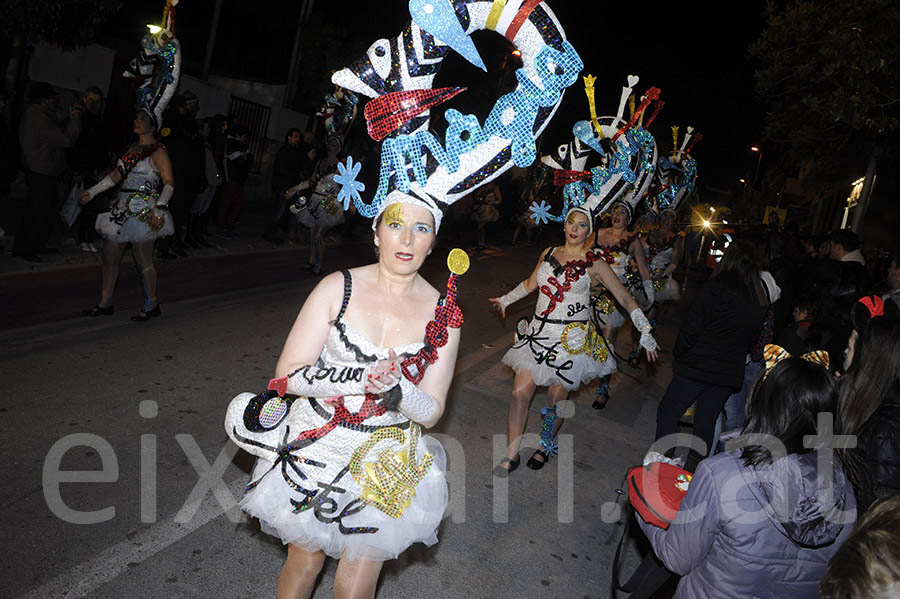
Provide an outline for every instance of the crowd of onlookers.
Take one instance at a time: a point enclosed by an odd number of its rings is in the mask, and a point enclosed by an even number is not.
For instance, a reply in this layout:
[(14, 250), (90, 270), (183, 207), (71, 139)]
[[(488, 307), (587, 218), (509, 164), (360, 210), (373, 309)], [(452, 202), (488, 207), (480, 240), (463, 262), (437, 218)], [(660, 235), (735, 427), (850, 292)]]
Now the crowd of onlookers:
[(900, 336), (900, 255), (879, 253), (865, 257), (857, 234), (843, 229), (821, 237), (800, 237), (795, 231), (770, 228), (737, 234), (681, 319), (673, 354), (673, 378), (657, 410), (657, 449), (664, 450), (685, 408), (694, 403), (693, 432), (702, 442), (686, 454), (674, 447), (665, 454), (648, 454), (648, 460), (673, 458), (694, 474), (671, 527), (663, 530), (638, 519), (663, 567), (681, 576), (675, 597), (770, 597), (884, 598), (900, 596)]

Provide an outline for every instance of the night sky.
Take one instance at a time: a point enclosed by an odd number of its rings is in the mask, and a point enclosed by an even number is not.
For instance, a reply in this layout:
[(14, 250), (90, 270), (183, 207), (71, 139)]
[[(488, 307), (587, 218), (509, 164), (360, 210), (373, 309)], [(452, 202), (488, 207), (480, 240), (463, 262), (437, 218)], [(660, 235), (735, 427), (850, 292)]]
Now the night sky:
[[(672, 149), (671, 125), (680, 125), (680, 137), (690, 124), (705, 136), (694, 150), (702, 183), (733, 192), (757, 158), (748, 148), (760, 142), (764, 111), (753, 98), (753, 69), (746, 49), (764, 27), (764, 0), (749, 0), (727, 4), (681, 3), (623, 5), (556, 0), (548, 2), (586, 66), (583, 74), (595, 74), (598, 115), (614, 113), (627, 74), (639, 75), (638, 93), (652, 85), (661, 88), (665, 107), (650, 129), (663, 152)], [(271, 0), (253, 3), (225, 1), (213, 62), (212, 72), (279, 84), (285, 82), (300, 4), (300, 0)], [(397, 36), (409, 18), (406, 0), (325, 2), (316, 0), (311, 22), (336, 25), (349, 34), (344, 44), (347, 58), (356, 58), (377, 38)], [(484, 116), (497, 96), (490, 92), (497, 79), (498, 67), (511, 48), (500, 35), (488, 31), (473, 37), (490, 72), (486, 75), (453, 53), (445, 62), (433, 85), (467, 85), (471, 88), (448, 106)], [(214, 7), (214, 0), (182, 0), (177, 10), (176, 31), (182, 43), (186, 72), (196, 75), (200, 73)], [(122, 48), (135, 44), (145, 23), (158, 22), (162, 4), (160, 0), (128, 0), (97, 41)], [(566, 91), (560, 110), (543, 135), (541, 150), (545, 153), (570, 139), (573, 122), (589, 117), (586, 98), (580, 81)], [(336, 57), (332, 70), (346, 66), (344, 57)]]

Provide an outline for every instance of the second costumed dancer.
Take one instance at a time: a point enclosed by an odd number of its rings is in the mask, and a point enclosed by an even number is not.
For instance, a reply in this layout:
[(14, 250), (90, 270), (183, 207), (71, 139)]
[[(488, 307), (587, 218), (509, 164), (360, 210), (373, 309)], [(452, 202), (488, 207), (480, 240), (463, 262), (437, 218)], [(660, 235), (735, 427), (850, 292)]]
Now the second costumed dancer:
[(583, 383), (615, 371), (615, 360), (603, 336), (597, 331), (590, 317), (590, 290), (592, 278), (604, 285), (629, 312), (635, 327), (642, 333), (641, 342), (651, 362), (656, 359), (658, 347), (650, 332), (652, 327), (641, 309), (600, 254), (588, 249), (592, 233), (591, 214), (586, 208), (574, 207), (567, 213), (565, 223), (565, 245), (543, 251), (531, 276), (502, 297), (489, 299), (504, 318), (508, 306), (539, 289), (539, 294), (533, 319), (518, 322), (515, 342), (502, 361), (516, 371), (508, 419), (508, 454), (495, 469), (495, 474), (501, 476), (516, 469), (520, 463), (519, 448), (527, 421), (528, 409), (537, 386), (549, 386), (548, 406), (542, 410), (543, 418), (540, 447), (526, 464), (533, 469), (540, 469), (558, 449), (554, 439), (562, 421), (555, 406)]
[(181, 54), (180, 45), (174, 34), (174, 10), (177, 0), (169, 0), (165, 6), (161, 30), (156, 34), (146, 34), (142, 40), (140, 53), (125, 75), (142, 81), (137, 91), (137, 112), (133, 127), (137, 140), (118, 161), (116, 167), (97, 184), (83, 192), (78, 200), (83, 206), (104, 192), (121, 185), (109, 211), (98, 214), (95, 224), (97, 232), (104, 237), (101, 296), (98, 304), (83, 313), (92, 317), (114, 314), (112, 301), (123, 252), (128, 244), (132, 245), (135, 261), (139, 268), (144, 292), (144, 305), (132, 320), (142, 322), (161, 315), (157, 292), (157, 274), (152, 257), (154, 240), (174, 234), (174, 224), (167, 206), (173, 194), (175, 183), (171, 161), (165, 147), (158, 141), (158, 132), (164, 111), (174, 93), (179, 81)]

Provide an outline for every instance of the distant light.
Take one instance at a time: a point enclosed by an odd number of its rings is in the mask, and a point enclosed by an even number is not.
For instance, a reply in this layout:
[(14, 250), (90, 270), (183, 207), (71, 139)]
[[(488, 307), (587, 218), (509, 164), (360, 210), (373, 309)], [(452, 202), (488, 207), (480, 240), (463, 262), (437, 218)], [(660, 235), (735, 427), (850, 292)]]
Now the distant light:
[(517, 57), (521, 57), (521, 51), (517, 49), (516, 49), (512, 51), (512, 55)]
[(860, 185), (864, 182), (865, 178), (865, 176), (854, 181), (851, 185), (854, 186)]
[(703, 220), (702, 223), (703, 227), (708, 228), (710, 228), (710, 221), (706, 220)]
[(154, 35), (160, 32), (162, 29), (159, 25), (148, 24), (145, 26), (149, 29), (150, 33)]
[(714, 207), (710, 207), (710, 211), (711, 213), (715, 213), (716, 209)]
[(751, 146), (750, 149), (750, 150), (754, 152), (758, 152), (760, 151), (759, 147), (755, 146)]
[(743, 184), (747, 182), (744, 181), (746, 180), (742, 178), (738, 180), (740, 181), (739, 182)]
[(724, 224), (728, 224), (728, 221), (723, 219), (722, 222)]

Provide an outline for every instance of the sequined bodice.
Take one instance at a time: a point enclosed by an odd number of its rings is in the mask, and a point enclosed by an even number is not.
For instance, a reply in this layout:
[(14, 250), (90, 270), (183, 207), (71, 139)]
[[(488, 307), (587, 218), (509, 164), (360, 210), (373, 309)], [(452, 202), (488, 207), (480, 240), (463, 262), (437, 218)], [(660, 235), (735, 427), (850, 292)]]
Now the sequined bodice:
[[(376, 360), (387, 359), (390, 348), (382, 348), (377, 346), (343, 318), (339, 318), (332, 324), (320, 357), (325, 362), (331, 364), (339, 364), (343, 366), (355, 366), (366, 365)], [(424, 345), (423, 341), (393, 349), (397, 355), (406, 354), (411, 355), (417, 352)], [(364, 357), (358, 355), (357, 350), (362, 353)]]
[(652, 247), (649, 239), (644, 242), (645, 255), (648, 257), (650, 270), (660, 269), (664, 269), (670, 265), (673, 259), (675, 238), (668, 241), (664, 241)]
[[(576, 280), (570, 283), (570, 289), (563, 292), (563, 300), (556, 303), (553, 309), (546, 317), (557, 320), (583, 320), (587, 318), (590, 295), (591, 280), (589, 274), (584, 273)], [(550, 298), (541, 288), (546, 287), (551, 293), (555, 294), (559, 292), (558, 287), (549, 280), (553, 278), (562, 286), (566, 281), (566, 276), (564, 268), (554, 256), (548, 254), (539, 266), (537, 279), (538, 285), (538, 296), (535, 313), (540, 314), (547, 309), (551, 302)]]
[(149, 156), (138, 162), (129, 172), (123, 181), (119, 189), (120, 196), (127, 196), (135, 192), (139, 192), (148, 195), (158, 193), (161, 182), (161, 178), (158, 170), (152, 164)]

